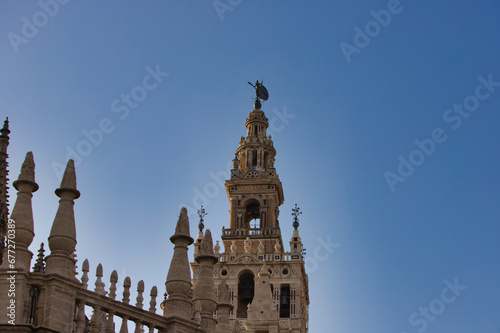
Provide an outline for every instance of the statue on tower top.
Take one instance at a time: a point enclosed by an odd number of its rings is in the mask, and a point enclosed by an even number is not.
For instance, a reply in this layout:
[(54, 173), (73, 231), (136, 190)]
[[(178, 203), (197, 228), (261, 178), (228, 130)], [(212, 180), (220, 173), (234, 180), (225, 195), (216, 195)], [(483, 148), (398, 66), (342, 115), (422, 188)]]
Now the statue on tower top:
[(269, 97), (269, 94), (267, 90), (263, 85), (263, 80), (259, 83), (258, 79), (255, 84), (254, 86), (252, 83), (248, 82), (251, 86), (255, 88), (256, 94), (256, 98), (255, 103), (254, 105), (256, 109), (260, 109), (261, 105), (260, 100), (265, 101), (267, 101)]

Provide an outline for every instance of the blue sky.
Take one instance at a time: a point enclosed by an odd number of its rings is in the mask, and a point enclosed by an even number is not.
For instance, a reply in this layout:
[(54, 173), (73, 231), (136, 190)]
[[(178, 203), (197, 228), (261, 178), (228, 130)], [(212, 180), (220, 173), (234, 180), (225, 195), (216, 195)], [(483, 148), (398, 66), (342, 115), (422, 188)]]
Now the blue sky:
[[(10, 178), (15, 181), (26, 151), (34, 151), (38, 189), (33, 198), (36, 236), (31, 248), (35, 254), (40, 242), (47, 240), (59, 199), (52, 193), (59, 185), (57, 166), (66, 162), (70, 150), (83, 152), (77, 167), (78, 186), (82, 196), (75, 202), (79, 264), (88, 257), (93, 271), (101, 261), (106, 277), (116, 268), (121, 282), (125, 275), (163, 289), (173, 247), (169, 241), (182, 205), (198, 208), (203, 202), (208, 212), (205, 224), (218, 239), (222, 226), (228, 226), (228, 199), (219, 184), (245, 130), (244, 122), (252, 106), (252, 89), (246, 82), (263, 78), (271, 97), (262, 106), (273, 126), (277, 170), (284, 187), (285, 203), (281, 209), (280, 222), (285, 242), (291, 237), (292, 225), (291, 209), (296, 202), (302, 209), (300, 232), (308, 254), (311, 305), (310, 332), (382, 333), (397, 332), (500, 332), (500, 241), (499, 133), (500, 85), (500, 4), (494, 1), (323, 1), (147, 1), (61, 1), (47, 1), (1, 1), (0, 6), (0, 115), (11, 120)], [(191, 234), (195, 235), (197, 219), (191, 214)], [(320, 244), (334, 243), (329, 252)]]

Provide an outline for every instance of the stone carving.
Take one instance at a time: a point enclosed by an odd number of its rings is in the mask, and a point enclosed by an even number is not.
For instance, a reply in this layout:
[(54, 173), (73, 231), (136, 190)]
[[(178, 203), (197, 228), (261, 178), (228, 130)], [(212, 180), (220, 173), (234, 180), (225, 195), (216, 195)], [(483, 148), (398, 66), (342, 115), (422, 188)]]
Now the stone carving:
[(280, 252), (282, 247), (281, 246), (280, 242), (278, 241), (280, 240), (276, 240), (276, 243), (274, 249), (275, 247), (275, 252)]
[(20, 174), (18, 178), (18, 180), (22, 180), (35, 181), (35, 165), (34, 161), (33, 154), (32, 152), (28, 152), (22, 165)]
[(251, 250), (251, 243), (249, 237), (247, 237), (244, 243), (244, 248), (245, 252), (250, 252)]
[(233, 169), (237, 169), (239, 168), (239, 164), (240, 162), (238, 158), (238, 156), (239, 155), (235, 154), (235, 157), (232, 162), (233, 162)]
[(187, 210), (184, 206), (181, 210), (178, 221), (176, 226), (175, 235), (176, 236), (181, 236), (179, 235), (191, 237), (190, 236), (189, 225), (189, 220), (187, 212)]
[(235, 253), (237, 250), (236, 241), (234, 240), (233, 239), (230, 247), (230, 251), (233, 253)]
[(263, 240), (259, 240), (259, 243), (258, 248), (259, 252), (263, 253), (265, 249), (263, 242)]
[(205, 255), (214, 256), (214, 250), (211, 232), (209, 229), (207, 229), (204, 236), (203, 240), (201, 244), (201, 248), (199, 254), (200, 255)]
[(274, 168), (274, 164), (275, 162), (274, 158), (270, 157), (269, 159), (268, 157), (267, 164), (267, 168)]

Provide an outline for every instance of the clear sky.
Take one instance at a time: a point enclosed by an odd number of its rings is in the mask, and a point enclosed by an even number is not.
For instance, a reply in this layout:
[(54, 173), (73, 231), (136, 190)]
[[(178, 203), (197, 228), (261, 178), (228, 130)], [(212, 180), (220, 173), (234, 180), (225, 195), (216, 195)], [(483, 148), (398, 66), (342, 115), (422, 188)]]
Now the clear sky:
[[(31, 249), (35, 254), (40, 242), (46, 242), (59, 200), (53, 192), (60, 184), (58, 168), (76, 153), (78, 187), (82, 194), (75, 204), (79, 266), (88, 257), (93, 271), (101, 261), (107, 282), (112, 269), (118, 270), (121, 284), (125, 275), (130, 275), (134, 283), (143, 278), (147, 289), (156, 284), (162, 293), (173, 248), (170, 240), (181, 206), (187, 206), (191, 217), (191, 234), (195, 237), (197, 221), (195, 211), (203, 203), (208, 211), (205, 224), (218, 240), (222, 226), (228, 226), (228, 200), (221, 184), (228, 162), (232, 159), (252, 105), (253, 90), (246, 82), (263, 78), (271, 97), (262, 107), (271, 121), (278, 170), (286, 198), (279, 217), (285, 242), (291, 237), (292, 225), (291, 209), (296, 202), (302, 209), (300, 232), (307, 251), (311, 303), (310, 332), (380, 333), (423, 332), (500, 332), (500, 169), (498, 125), (500, 121), (500, 4), (494, 0), (476, 1), (383, 0), (371, 1), (251, 1), (247, 0), (193, 1), (61, 1), (1, 1), (0, 6), (0, 115), (11, 120), (10, 180), (16, 180), (25, 152), (33, 150), (39, 189), (34, 195), (35, 239)], [(11, 189), (12, 206), (16, 193)]]

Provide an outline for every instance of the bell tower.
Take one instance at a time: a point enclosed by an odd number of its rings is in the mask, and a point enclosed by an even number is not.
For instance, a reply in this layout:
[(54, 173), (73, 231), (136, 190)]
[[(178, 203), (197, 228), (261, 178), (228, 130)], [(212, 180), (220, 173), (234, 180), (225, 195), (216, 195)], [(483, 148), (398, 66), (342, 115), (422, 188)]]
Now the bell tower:
[(265, 243), (266, 247), (273, 246), (277, 241), (282, 242), (278, 219), (279, 213), (279, 207), (284, 201), (283, 189), (274, 165), (276, 153), (271, 136), (267, 136), (268, 120), (262, 110), (255, 108), (249, 115), (246, 121), (247, 137), (242, 136), (233, 161), (233, 168), (231, 172), (231, 179), (226, 181), (226, 189), (230, 204), (230, 218), (229, 229), (225, 229), (223, 235), (224, 245), (229, 246), (228, 242), (235, 240), (239, 244), (248, 237), (264, 237), (270, 241)]
[[(246, 137), (242, 136), (236, 150), (230, 177), (225, 184), (229, 202), (229, 226), (222, 229), (222, 240), (224, 249), (217, 243), (214, 248), (215, 255), (218, 259), (213, 268), (215, 288), (222, 284), (226, 286), (229, 293), (229, 302), (232, 307), (229, 314), (232, 327), (240, 327), (241, 331), (249, 333), (262, 332), (283, 332), (304, 333), (308, 332), (308, 281), (303, 258), (302, 244), (298, 229), (298, 207), (294, 211), (294, 223), (290, 222), (290, 227), (294, 227), (289, 250), (285, 249), (282, 237), (279, 220), (280, 207), (284, 201), (283, 187), (274, 164), (276, 153), (271, 136), (266, 134), (269, 124), (259, 100), (267, 100), (268, 92), (258, 80), (254, 86), (257, 96), (254, 105), (246, 120)], [(200, 218), (199, 233), (195, 245), (195, 258), (200, 252), (200, 246), (203, 235), (203, 219), (206, 214), (203, 208), (199, 212)], [(194, 286), (201, 272), (198, 263), (192, 263)]]

